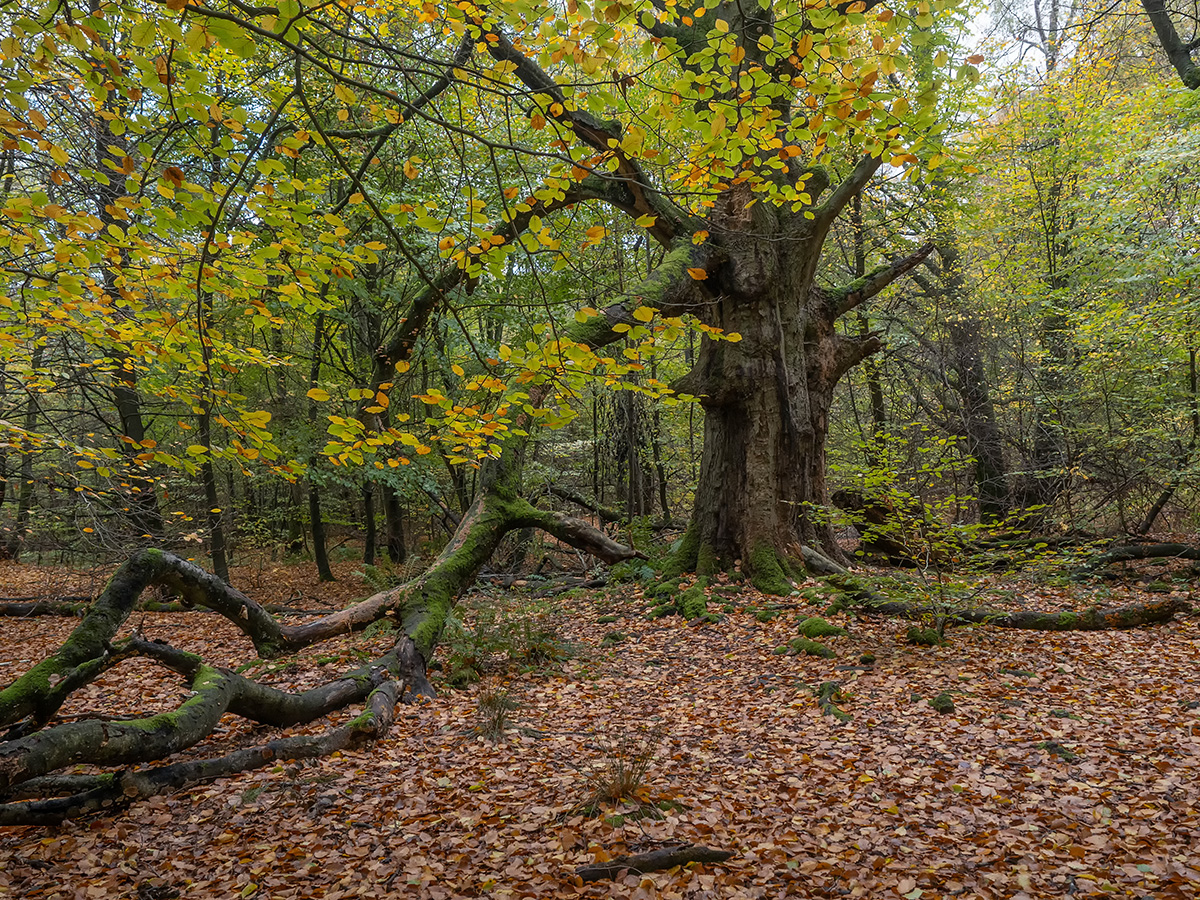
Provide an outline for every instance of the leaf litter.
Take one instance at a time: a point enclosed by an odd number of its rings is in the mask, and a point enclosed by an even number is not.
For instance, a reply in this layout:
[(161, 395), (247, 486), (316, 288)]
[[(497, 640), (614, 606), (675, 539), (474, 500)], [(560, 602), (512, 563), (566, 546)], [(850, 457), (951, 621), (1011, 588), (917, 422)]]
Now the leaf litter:
[[(909, 622), (829, 616), (850, 635), (823, 638), (837, 659), (776, 654), (813, 610), (756, 616), (769, 601), (744, 588), (718, 623), (689, 626), (677, 617), (647, 620), (647, 600), (629, 589), (555, 599), (551, 622), (576, 655), (554, 664), (498, 667), (463, 691), (439, 683), (439, 699), (403, 707), (384, 741), (327, 759), (290, 763), (137, 803), (120, 816), (0, 831), (0, 898), (163, 897), (322, 898), (403, 897), (919, 898), (1196, 897), (1200, 887), (1200, 621), (1193, 615), (1159, 627), (1120, 632), (1033, 633), (990, 628), (953, 629), (946, 645), (913, 648), (904, 639)], [(259, 662), (229, 623), (204, 613), (144, 613), (131, 622), (147, 633), (287, 689), (310, 688), (386, 645), (388, 636), (339, 638), (283, 660)], [(60, 714), (131, 716), (173, 707), (185, 694), (183, 684), (150, 664), (130, 662), (74, 695)], [(689, 842), (736, 852), (731, 860), (583, 886), (572, 877), (576, 866)], [(4, 619), (0, 631), (0, 681), (7, 682), (56, 647), (75, 623), (68, 619)], [(262, 743), (278, 734), (227, 715), (220, 730), (186, 755), (204, 756)], [(505, 696), (508, 719), (493, 740), (470, 737), (486, 696)], [(639, 780), (590, 810), (608, 773), (636, 766)], [(278, 594), (315, 582), (306, 567), (292, 565), (267, 581)], [(821, 714), (817, 688), (833, 680), (847, 721)], [(512, 596), (484, 588), (467, 606), (510, 604)], [(322, 730), (355, 714), (347, 710), (293, 732)], [(615, 615), (626, 640), (604, 645)], [(953, 711), (940, 716), (929, 703), (946, 693)], [(650, 754), (618, 765), (622, 747)]]

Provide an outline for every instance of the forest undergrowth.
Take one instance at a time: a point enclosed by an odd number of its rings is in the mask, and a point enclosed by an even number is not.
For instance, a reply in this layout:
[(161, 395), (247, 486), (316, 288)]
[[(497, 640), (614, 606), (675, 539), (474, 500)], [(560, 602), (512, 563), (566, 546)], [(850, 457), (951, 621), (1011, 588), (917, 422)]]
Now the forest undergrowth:
[[(711, 621), (647, 617), (655, 604), (635, 582), (538, 598), (535, 582), (500, 590), (481, 585), (467, 598), (438, 655), (437, 699), (400, 708), (388, 738), (361, 750), (262, 770), (138, 803), (120, 816), (0, 831), (0, 898), (323, 897), (796, 897), (1013, 898), (1084, 896), (1192, 898), (1200, 887), (1200, 617), (1186, 614), (1165, 625), (1126, 631), (1043, 633), (982, 627), (948, 629), (945, 645), (908, 644), (910, 622), (825, 615), (849, 633), (820, 635), (832, 659), (788, 651), (803, 622), (823, 613), (825, 588), (812, 581), (790, 598), (768, 598), (739, 583), (708, 586)], [(380, 653), (390, 642), (384, 627), (272, 662), (253, 661), (236, 629), (216, 614), (147, 612), (130, 619), (144, 633), (284, 688), (307, 688)], [(178, 705), (184, 685), (145, 660), (128, 662), (74, 695), (59, 715), (146, 715)], [(680, 842), (734, 851), (730, 860), (588, 885), (575, 882), (576, 867)], [(341, 604), (360, 587), (348, 563), (341, 582), (302, 594), (316, 579), (307, 566), (277, 566), (254, 585), (249, 568), (234, 575), (261, 600), (286, 606)], [(0, 631), (0, 682), (8, 682), (59, 645), (75, 619), (4, 619)], [(1097, 587), (1008, 580), (994, 584), (988, 606), (1081, 609), (1098, 599)], [(264, 743), (279, 733), (227, 715), (212, 738), (188, 752), (198, 757)], [(53, 570), (10, 566), (0, 570), (7, 594), (48, 579)], [(1105, 604), (1140, 600), (1144, 581), (1102, 587)], [(297, 731), (319, 732), (355, 714), (349, 710)]]

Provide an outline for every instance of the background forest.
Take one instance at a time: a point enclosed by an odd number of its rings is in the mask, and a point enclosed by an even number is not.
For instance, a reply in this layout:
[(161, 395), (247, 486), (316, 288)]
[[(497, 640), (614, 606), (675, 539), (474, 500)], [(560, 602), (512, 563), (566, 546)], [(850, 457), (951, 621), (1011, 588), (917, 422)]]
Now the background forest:
[[(671, 74), (665, 24), (655, 24), (637, 47), (619, 37), (644, 11), (613, 4), (522, 27), (521, 37), (564, 85), (562, 98), (595, 119), (628, 111), (619, 153), (586, 138), (551, 89), (541, 94), (477, 34), (446, 42), (471, 24), (471, 10), (405, 4), (312, 13), (279, 10), (271, 27), (237, 19), (249, 13), (50, 5), (40, 19), (12, 14), (5, 46), (3, 415), (0, 497), (6, 557), (112, 559), (141, 544), (184, 549), (224, 577), (240, 553), (313, 554), (327, 577), (329, 549), (373, 563), (436, 555), (472, 502), (481, 460), (497, 456), (522, 415), (536, 426), (523, 453), (523, 489), (616, 519), (686, 524), (700, 475), (706, 393), (684, 378), (723, 326), (686, 299), (669, 309), (641, 286), (674, 247), (651, 207), (612, 216), (573, 188), (628, 158), (657, 179), (654, 202), (702, 216), (725, 187), (746, 184), (768, 204), (795, 204), (806, 183), (778, 175), (813, 160), (847, 174), (863, 151), (883, 155), (815, 252), (815, 285), (838, 286), (932, 244), (911, 276), (837, 319), (839, 335), (862, 342), (828, 397), (829, 484), (795, 498), (845, 525), (826, 495), (856, 491), (892, 504), (914, 501), (940, 524), (998, 522), (1099, 535), (1194, 528), (1196, 228), (1196, 97), (1166, 59), (1150, 18), (1137, 4), (1100, 9), (1054, 4), (986, 11), (944, 4), (909, 16), (852, 14), (841, 42), (784, 57), (768, 36), (754, 64), (716, 31), (699, 61)], [(621, 338), (603, 356), (570, 337), (569, 327), (631, 292), (641, 299)], [(777, 91), (753, 79), (783, 58), (815, 114), (760, 131)], [(719, 81), (722, 62), (750, 87), (738, 100)], [(505, 566), (532, 552), (511, 539)], [(284, 19), (311, 48), (293, 46)], [(778, 154), (760, 173), (746, 162)]]

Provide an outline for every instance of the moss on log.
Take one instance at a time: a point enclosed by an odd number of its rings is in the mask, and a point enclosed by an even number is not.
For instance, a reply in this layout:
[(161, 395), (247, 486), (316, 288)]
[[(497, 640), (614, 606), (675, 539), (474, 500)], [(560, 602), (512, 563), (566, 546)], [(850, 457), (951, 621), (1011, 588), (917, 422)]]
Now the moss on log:
[(941, 608), (898, 601), (861, 601), (854, 606), (859, 613), (892, 616), (920, 621), (941, 618), (949, 625), (985, 624), (1005, 628), (1050, 631), (1087, 631), (1124, 629), (1166, 623), (1177, 614), (1191, 609), (1191, 604), (1180, 598), (1166, 598), (1114, 608), (1095, 607), (1078, 611), (1024, 611), (1008, 612), (984, 608)]
[(367, 699), (364, 712), (347, 724), (317, 736), (295, 736), (278, 739), (256, 747), (239, 750), (220, 757), (176, 763), (148, 770), (130, 770), (93, 776), (65, 776), (28, 783), (22, 787), (39, 786), (47, 793), (60, 793), (65, 788), (72, 792), (67, 796), (0, 804), (0, 826), (58, 824), (65, 820), (100, 813), (113, 813), (135, 801), (170, 791), (174, 791), (288, 760), (317, 758), (385, 736), (393, 721), (395, 707), (403, 688), (397, 681), (387, 681), (373, 690)]

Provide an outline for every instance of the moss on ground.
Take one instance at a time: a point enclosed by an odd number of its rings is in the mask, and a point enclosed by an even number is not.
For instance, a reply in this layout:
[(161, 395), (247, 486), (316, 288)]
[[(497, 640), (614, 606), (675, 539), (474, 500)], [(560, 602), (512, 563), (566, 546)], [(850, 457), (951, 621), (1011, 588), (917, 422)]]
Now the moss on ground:
[(813, 639), (823, 637), (848, 635), (848, 631), (827, 621), (823, 618), (814, 616), (807, 618), (799, 623), (798, 628), (800, 635)]
[(945, 715), (953, 713), (955, 709), (952, 697), (948, 692), (942, 692), (928, 701), (929, 705), (932, 709), (940, 714)]
[(907, 643), (918, 646), (937, 646), (945, 643), (944, 638), (938, 633), (936, 629), (914, 626), (908, 630), (906, 637)]
[(811, 656), (829, 659), (836, 657), (836, 653), (831, 649), (820, 643), (806, 638), (801, 637), (792, 640), (788, 645), (792, 652), (796, 654), (805, 654)]

